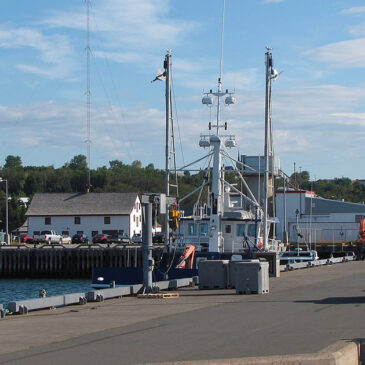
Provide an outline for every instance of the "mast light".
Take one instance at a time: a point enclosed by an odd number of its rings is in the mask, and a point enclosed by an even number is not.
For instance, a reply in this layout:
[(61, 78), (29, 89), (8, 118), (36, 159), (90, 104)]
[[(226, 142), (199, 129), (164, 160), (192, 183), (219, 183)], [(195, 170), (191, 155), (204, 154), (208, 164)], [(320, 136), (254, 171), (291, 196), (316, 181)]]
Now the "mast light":
[(231, 105), (236, 103), (236, 97), (232, 95), (230, 95), (226, 97), (225, 100), (225, 104), (227, 105)]
[(207, 105), (211, 105), (213, 104), (213, 100), (212, 96), (211, 96), (208, 94), (206, 94), (202, 99), (202, 104)]

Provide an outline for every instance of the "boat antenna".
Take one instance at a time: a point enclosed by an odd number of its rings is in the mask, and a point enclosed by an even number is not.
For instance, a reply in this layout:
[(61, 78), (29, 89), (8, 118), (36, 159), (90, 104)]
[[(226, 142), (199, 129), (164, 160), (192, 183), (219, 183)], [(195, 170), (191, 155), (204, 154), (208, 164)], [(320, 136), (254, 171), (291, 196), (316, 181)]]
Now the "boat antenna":
[(223, 59), (224, 40), (224, 34), (225, 16), (225, 0), (223, 0), (222, 20), (221, 41), (221, 48), (220, 67), (220, 71), (219, 75), (218, 84), (221, 84), (222, 77)]
[[(221, 41), (221, 49), (220, 62), (220, 66), (218, 82), (218, 93), (221, 93), (222, 89), (222, 80), (223, 60), (224, 40), (224, 35), (225, 15), (225, 8), (226, 0), (223, 0), (222, 19)], [(219, 133), (220, 111), (220, 97), (218, 97), (217, 104), (217, 126), (216, 124), (217, 132), (217, 136)]]
[(87, 137), (86, 141), (87, 147), (87, 177), (86, 192), (89, 192), (91, 188), (90, 175), (90, 147), (91, 143), (90, 124), (90, 114), (91, 102), (90, 79), (90, 57), (91, 53), (90, 42), (90, 0), (85, 0), (87, 7), (86, 28), (87, 26), (86, 53), (87, 72), (86, 79), (86, 105)]

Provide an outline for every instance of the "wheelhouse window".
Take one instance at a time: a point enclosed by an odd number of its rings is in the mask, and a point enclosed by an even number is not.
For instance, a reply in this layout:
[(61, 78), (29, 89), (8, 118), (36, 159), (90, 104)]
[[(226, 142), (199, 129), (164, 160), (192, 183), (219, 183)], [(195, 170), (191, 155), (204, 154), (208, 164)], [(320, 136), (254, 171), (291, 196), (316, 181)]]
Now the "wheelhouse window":
[(230, 232), (231, 234), (231, 225), (227, 225), (229, 224), (225, 225), (225, 233), (229, 234)]
[(249, 224), (248, 227), (248, 236), (253, 237), (257, 236), (256, 235), (256, 225), (254, 224)]
[(244, 237), (245, 235), (245, 231), (246, 225), (244, 224), (237, 224), (237, 237)]
[(201, 224), (200, 225), (200, 236), (207, 236), (208, 232), (208, 225), (207, 223), (203, 223)]
[(67, 231), (62, 231), (62, 235), (67, 235), (68, 236), (69, 235), (69, 231), (65, 230)]
[(78, 236), (79, 235), (81, 235), (85, 232), (83, 231), (77, 231)]
[(110, 217), (109, 215), (108, 217), (104, 217), (104, 224), (110, 224), (110, 220), (111, 222)]
[(45, 217), (45, 225), (51, 225), (51, 217)]
[(93, 237), (98, 234), (98, 231), (92, 231), (92, 235), (91, 233), (92, 237)]
[(74, 217), (74, 224), (77, 225), (81, 224), (81, 217)]
[(196, 234), (196, 225), (193, 223), (189, 223), (188, 226), (188, 235), (191, 236), (195, 236)]

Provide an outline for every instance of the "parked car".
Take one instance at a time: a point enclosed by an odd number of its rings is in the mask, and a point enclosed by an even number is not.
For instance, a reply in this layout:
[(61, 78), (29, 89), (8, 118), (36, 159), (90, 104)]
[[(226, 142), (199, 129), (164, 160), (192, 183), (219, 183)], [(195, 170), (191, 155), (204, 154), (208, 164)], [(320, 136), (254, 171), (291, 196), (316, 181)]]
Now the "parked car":
[(164, 233), (160, 233), (160, 232), (153, 235), (152, 240), (153, 243), (164, 243), (165, 241), (165, 237)]
[(141, 234), (134, 234), (132, 238), (132, 242), (135, 243), (142, 243), (142, 238)]
[(41, 231), (39, 235), (34, 235), (33, 240), (34, 238), (34, 242), (38, 243), (42, 242), (50, 244), (55, 243), (61, 243), (62, 239), (62, 236), (56, 233), (55, 231), (51, 230), (44, 230), (46, 231)]
[(20, 234), (19, 239), (20, 237), (20, 242), (23, 243), (33, 243), (34, 241), (33, 236), (32, 238), (29, 234), (25, 233), (21, 233), (23, 234)]
[(317, 260), (319, 259), (317, 252), (313, 250), (305, 251), (296, 250), (292, 251), (284, 251), (280, 253), (280, 265), (284, 265), (297, 262), (305, 262)]
[(81, 234), (77, 233), (73, 235), (72, 239), (72, 243), (84, 243), (88, 244), (89, 243), (89, 239), (86, 234)]
[(115, 233), (110, 236), (110, 240), (111, 242), (120, 243), (130, 243), (130, 236), (129, 238), (128, 234), (123, 233)]
[(92, 242), (95, 243), (111, 243), (110, 236), (106, 234), (98, 234), (94, 236), (93, 235)]
[(63, 234), (61, 238), (61, 242), (59, 243), (66, 244), (71, 244), (72, 240), (72, 238), (68, 235)]

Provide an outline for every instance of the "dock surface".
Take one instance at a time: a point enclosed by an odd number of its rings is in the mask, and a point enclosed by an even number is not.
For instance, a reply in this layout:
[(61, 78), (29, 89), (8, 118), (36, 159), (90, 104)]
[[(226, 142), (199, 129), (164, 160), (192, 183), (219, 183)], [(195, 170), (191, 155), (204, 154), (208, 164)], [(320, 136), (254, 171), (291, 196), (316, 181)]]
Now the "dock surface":
[(365, 338), (365, 261), (359, 261), (282, 273), (282, 277), (270, 279), (270, 293), (262, 295), (236, 295), (233, 290), (200, 290), (196, 288), (188, 288), (179, 291), (179, 297), (172, 299), (141, 299), (133, 297), (112, 300), (101, 303), (89, 303), (84, 306), (75, 306), (31, 313), (26, 316), (11, 316), (0, 321), (0, 364), (94, 364), (131, 364), (176, 361), (218, 359), (306, 353), (317, 352), (339, 340)]

